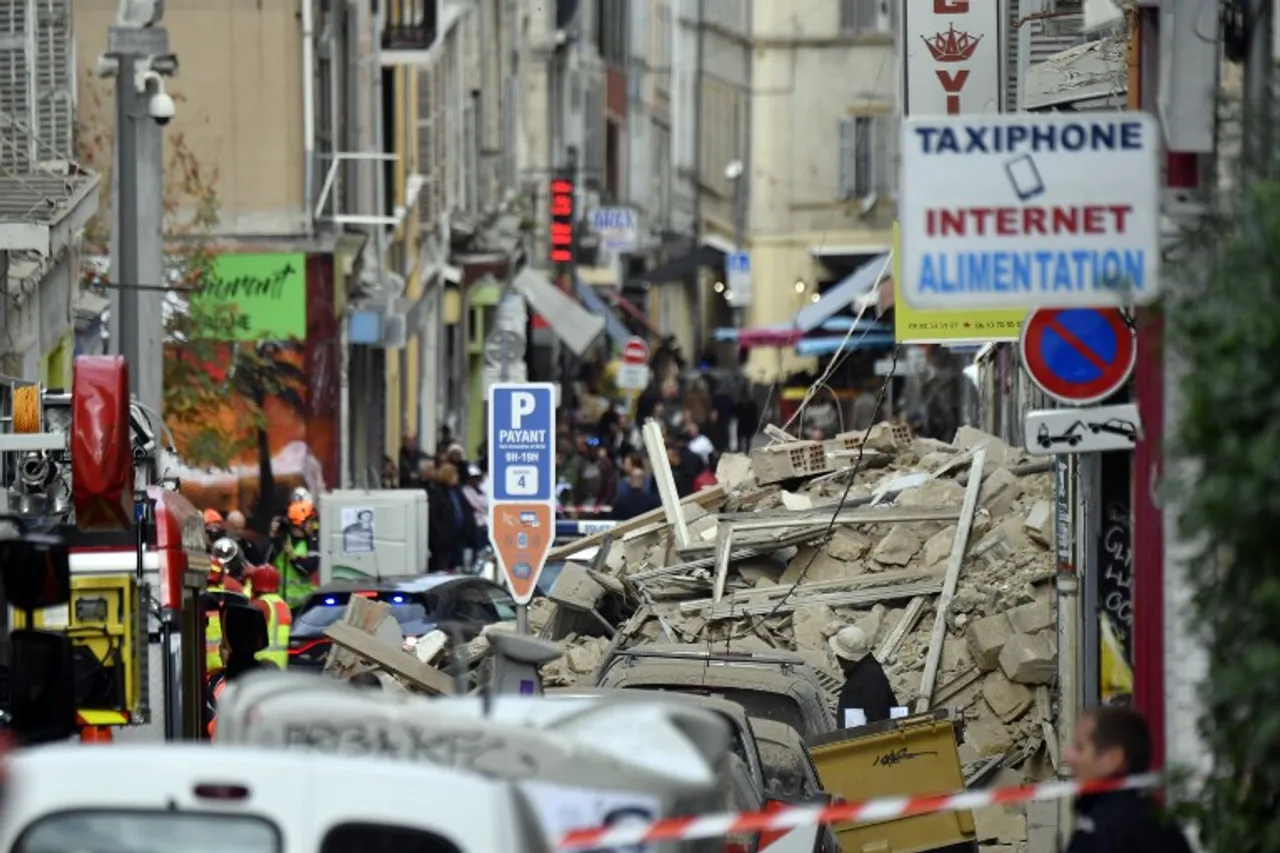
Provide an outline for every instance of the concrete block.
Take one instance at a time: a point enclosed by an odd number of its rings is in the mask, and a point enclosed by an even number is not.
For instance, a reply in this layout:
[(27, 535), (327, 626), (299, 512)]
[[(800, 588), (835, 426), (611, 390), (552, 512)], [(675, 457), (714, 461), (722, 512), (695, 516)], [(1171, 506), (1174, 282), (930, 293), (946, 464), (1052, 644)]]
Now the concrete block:
[(851, 528), (842, 526), (836, 529), (827, 547), (827, 553), (833, 558), (847, 562), (864, 559), (871, 548), (873, 543), (871, 539), (861, 532)]
[(819, 604), (799, 607), (792, 614), (792, 627), (795, 643), (799, 650), (822, 651), (828, 647), (828, 627), (835, 619), (835, 614), (829, 606)]
[(1060, 811), (1057, 803), (1052, 801), (1033, 801), (1026, 804), (1028, 853), (1034, 853), (1054, 851), (1058, 849)]
[(993, 671), (999, 667), (1002, 649), (1014, 632), (1005, 614), (998, 614), (993, 616), (978, 620), (971, 624), (966, 633), (966, 639), (974, 661), (984, 671)]
[(990, 474), (984, 478), (979, 495), (980, 504), (988, 509), (996, 517), (1002, 517), (1009, 512), (1015, 500), (1020, 496), (1022, 489), (1020, 479), (1003, 467), (998, 467)]
[(1047, 548), (1052, 546), (1054, 533), (1053, 504), (1049, 501), (1038, 501), (1029, 509), (1024, 523), (1024, 527), (1031, 539)]
[(1003, 522), (995, 527), (983, 537), (971, 551), (971, 555), (981, 557), (990, 562), (997, 562), (1010, 559), (1036, 549), (1024, 529), (1023, 519), (1015, 517)]
[(1045, 602), (1036, 601), (1010, 609), (1006, 614), (1015, 632), (1025, 634), (1035, 634), (1053, 627), (1055, 620), (1053, 609)]
[(1005, 644), (999, 655), (1000, 670), (1012, 681), (1024, 684), (1047, 684), (1053, 681), (1056, 674), (1055, 651), (1043, 635), (1014, 634)]
[(831, 556), (824, 548), (809, 546), (798, 548), (794, 557), (788, 562), (787, 567), (779, 579), (779, 584), (792, 584), (800, 581), (803, 573), (804, 583), (847, 579), (864, 573), (865, 565), (858, 563), (848, 563)]
[(949, 507), (962, 505), (966, 488), (951, 479), (927, 480), (916, 487), (903, 491), (894, 502), (897, 506)]
[(726, 453), (720, 457), (715, 474), (718, 483), (725, 488), (726, 492), (732, 492), (740, 488), (754, 484), (754, 478), (750, 458), (746, 454)]
[(974, 810), (973, 815), (978, 841), (1012, 845), (1027, 841), (1027, 820), (1025, 816), (1009, 807), (996, 805)]
[(906, 566), (921, 549), (921, 539), (909, 525), (903, 524), (895, 524), (872, 552), (872, 558), (881, 564), (896, 566)]
[(973, 748), (979, 758), (1005, 754), (1013, 745), (1013, 741), (1007, 729), (998, 720), (988, 717), (979, 718), (967, 721), (964, 728), (964, 743)]
[(957, 528), (954, 524), (935, 534), (927, 540), (924, 546), (924, 561), (926, 568), (939, 568), (944, 567), (952, 551)]
[(974, 829), (978, 831), (978, 841), (995, 841), (999, 844), (1020, 844), (1027, 839), (1027, 818), (1008, 806), (988, 806), (984, 808), (974, 809), (973, 815)]
[(961, 450), (965, 450), (985, 445), (987, 449), (987, 459), (989, 463), (1004, 464), (1010, 457), (1018, 452), (994, 436), (972, 427), (964, 426), (957, 431), (951, 445)]
[(1022, 716), (1033, 704), (1034, 694), (1024, 685), (1012, 682), (1000, 672), (993, 672), (984, 679), (982, 691), (984, 700), (1003, 722), (1010, 723)]

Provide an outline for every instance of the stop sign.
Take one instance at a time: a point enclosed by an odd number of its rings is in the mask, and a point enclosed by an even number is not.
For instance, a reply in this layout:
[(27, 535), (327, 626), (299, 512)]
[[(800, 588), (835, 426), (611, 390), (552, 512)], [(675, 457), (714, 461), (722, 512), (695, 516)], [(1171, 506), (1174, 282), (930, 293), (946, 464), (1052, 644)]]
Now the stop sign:
[(638, 337), (633, 337), (626, 342), (622, 349), (621, 359), (624, 364), (639, 365), (643, 365), (647, 364), (650, 354), (649, 347), (643, 339)]

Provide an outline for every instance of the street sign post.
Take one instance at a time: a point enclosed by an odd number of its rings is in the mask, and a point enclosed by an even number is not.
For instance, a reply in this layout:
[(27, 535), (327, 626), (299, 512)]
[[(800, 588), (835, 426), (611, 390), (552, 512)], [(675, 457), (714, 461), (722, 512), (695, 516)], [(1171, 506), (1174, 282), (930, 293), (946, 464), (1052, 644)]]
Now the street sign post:
[(1026, 417), (1024, 433), (1024, 446), (1031, 455), (1051, 455), (1099, 452), (1121, 450), (1132, 450), (1142, 436), (1140, 416), (1135, 403), (1087, 408), (1055, 409), (1029, 412)]
[(556, 388), (550, 383), (513, 384), (499, 383), (490, 387), (488, 429), (489, 461), (489, 521), (490, 541), (517, 606), (517, 626), (522, 633), (528, 633), (528, 604), (534, 595), (537, 581), (555, 537), (555, 464)]
[(1029, 314), (1022, 328), (1020, 347), (1023, 366), (1031, 380), (1049, 396), (1063, 403), (1085, 406), (1101, 402), (1119, 390), (1128, 380), (1134, 368), (1137, 351), (1133, 330), (1118, 308), (1082, 308), (1078, 309), (1040, 309)]
[(650, 353), (648, 345), (641, 337), (631, 337), (622, 348), (621, 359), (616, 375), (616, 383), (619, 388), (628, 391), (643, 391), (649, 384), (649, 369), (648, 364)]
[(1161, 130), (1154, 116), (1143, 113), (1020, 113), (1000, 115), (912, 118), (902, 123), (900, 224), (903, 295), (914, 309), (978, 309), (1148, 304), (1157, 298), (1160, 285)]
[(750, 257), (749, 253), (745, 251), (736, 251), (728, 254), (726, 258), (727, 284), (733, 306), (742, 307), (749, 305), (752, 299), (752, 277)]

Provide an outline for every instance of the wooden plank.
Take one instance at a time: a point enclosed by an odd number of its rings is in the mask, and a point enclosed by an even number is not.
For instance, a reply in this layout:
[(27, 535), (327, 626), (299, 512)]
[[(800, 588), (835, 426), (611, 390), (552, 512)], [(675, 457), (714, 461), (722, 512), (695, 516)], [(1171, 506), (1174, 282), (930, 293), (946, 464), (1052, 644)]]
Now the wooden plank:
[[(352, 595), (340, 621), (369, 636), (375, 637), (383, 622), (389, 617), (390, 605), (385, 602), (374, 601), (365, 597)], [(324, 675), (343, 680), (349, 679), (363, 670), (366, 666), (359, 656), (338, 645), (333, 645), (330, 650), (324, 668)], [(395, 628), (397, 635), (401, 633), (397, 622)]]
[(926, 603), (926, 597), (918, 596), (911, 599), (903, 615), (897, 624), (884, 639), (875, 655), (876, 659), (882, 663), (890, 661), (895, 657), (899, 646), (921, 617)]
[(751, 616), (767, 615), (775, 612), (779, 614), (791, 612), (800, 607), (815, 604), (825, 604), (835, 607), (853, 607), (914, 597), (921, 595), (934, 595), (941, 591), (942, 579), (860, 590), (813, 595), (795, 596), (783, 602), (766, 601), (744, 604), (731, 598), (710, 610), (706, 617), (710, 621), (716, 621)]
[(452, 679), (444, 673), (418, 660), (401, 649), (389, 646), (349, 624), (338, 622), (328, 627), (324, 634), (335, 643), (426, 691), (438, 695), (451, 695), (455, 692)]
[(687, 549), (691, 543), (689, 530), (681, 508), (676, 486), (664, 443), (660, 424), (655, 419), (650, 419), (642, 426), (642, 437), (650, 463), (652, 474), (657, 485), (666, 522), (671, 526), (678, 549)]
[(928, 710), (931, 702), (946, 633), (946, 615), (953, 600), (968, 543), (969, 535), (977, 507), (982, 480), (982, 474), (987, 454), (986, 447), (982, 446), (976, 451), (970, 471), (970, 481), (966, 488), (966, 493), (947, 566), (941, 594), (936, 607), (935, 618), (915, 713), (922, 713)]
[[(594, 533), (553, 549), (547, 555), (547, 562), (560, 562), (572, 555), (588, 548), (598, 546), (608, 535), (619, 539), (626, 534), (647, 526), (662, 523), (665, 519), (665, 509), (657, 508), (627, 521), (620, 522), (608, 530)], [(722, 485), (695, 492), (680, 501), (680, 507), (692, 504), (705, 508), (710, 505), (722, 503), (727, 493)]]
[[(858, 575), (850, 578), (800, 583), (799, 594), (808, 595), (824, 592), (834, 592), (846, 589), (855, 590), (923, 580), (941, 580), (940, 573), (927, 569), (907, 569), (896, 571)], [(733, 595), (736, 600), (754, 603), (786, 597), (794, 594), (792, 589), (796, 584), (786, 583), (770, 587), (741, 590)], [(684, 613), (695, 613), (714, 605), (715, 601), (709, 597), (681, 603), (680, 610)]]
[(896, 506), (859, 508), (847, 506), (838, 510), (833, 506), (794, 511), (776, 510), (767, 513), (767, 518), (760, 518), (757, 512), (751, 520), (738, 519), (735, 523), (739, 532), (757, 530), (780, 529), (810, 525), (829, 525), (834, 517), (836, 524), (859, 525), (863, 524), (906, 523), (936, 521), (957, 521), (960, 516), (960, 510), (954, 507), (928, 507)]

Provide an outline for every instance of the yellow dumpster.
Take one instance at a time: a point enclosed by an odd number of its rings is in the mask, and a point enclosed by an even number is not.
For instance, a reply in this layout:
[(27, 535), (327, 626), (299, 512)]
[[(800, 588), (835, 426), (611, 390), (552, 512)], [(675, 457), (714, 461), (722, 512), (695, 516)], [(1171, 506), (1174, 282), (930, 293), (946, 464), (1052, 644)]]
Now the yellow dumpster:
[[(965, 787), (957, 749), (959, 738), (955, 723), (941, 709), (931, 713), (841, 730), (809, 738), (806, 742), (825, 792), (851, 803), (885, 797), (949, 793)], [(971, 811), (914, 816), (868, 823), (845, 823), (834, 826), (843, 853), (919, 853), (953, 848), (964, 849), (976, 845), (976, 835)]]

